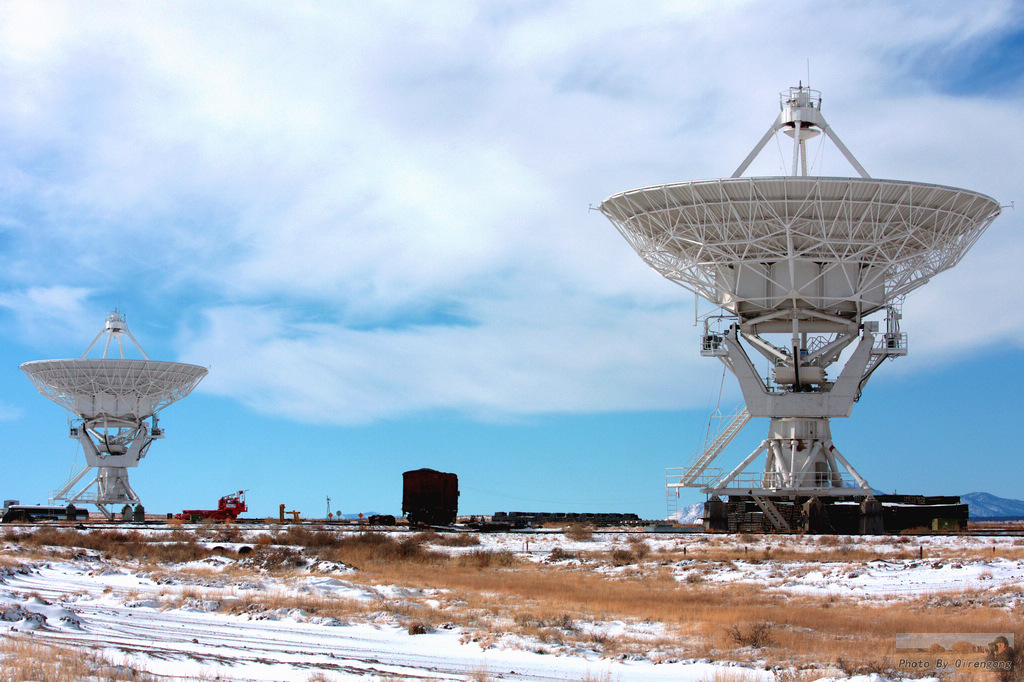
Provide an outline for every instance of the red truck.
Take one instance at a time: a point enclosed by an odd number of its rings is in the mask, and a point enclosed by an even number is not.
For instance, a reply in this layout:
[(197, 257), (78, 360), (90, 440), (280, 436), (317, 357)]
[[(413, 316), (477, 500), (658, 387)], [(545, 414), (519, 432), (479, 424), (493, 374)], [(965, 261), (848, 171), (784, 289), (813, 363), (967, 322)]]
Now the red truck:
[(180, 514), (176, 514), (174, 518), (194, 522), (207, 519), (220, 520), (230, 519), (234, 520), (243, 512), (247, 511), (243, 490), (220, 498), (217, 510), (183, 510)]

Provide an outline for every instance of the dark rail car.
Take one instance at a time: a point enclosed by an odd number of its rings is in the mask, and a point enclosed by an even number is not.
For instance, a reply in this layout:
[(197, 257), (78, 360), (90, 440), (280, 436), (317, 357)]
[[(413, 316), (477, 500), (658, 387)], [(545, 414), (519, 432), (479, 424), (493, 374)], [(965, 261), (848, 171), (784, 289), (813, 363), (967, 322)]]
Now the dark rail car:
[(457, 475), (424, 468), (403, 473), (403, 493), (402, 512), (412, 524), (447, 525), (454, 523), (457, 517), (459, 492)]
[(600, 525), (620, 525), (640, 522), (639, 516), (633, 513), (570, 512), (504, 512), (498, 511), (491, 517), (494, 523), (507, 523), (520, 527), (550, 523), (584, 523)]
[(4, 508), (0, 519), (1, 523), (25, 522), (30, 523), (45, 520), (73, 520), (77, 521), (88, 520), (89, 512), (83, 508), (77, 508), (72, 505), (63, 506), (49, 505), (32, 505), (10, 504)]

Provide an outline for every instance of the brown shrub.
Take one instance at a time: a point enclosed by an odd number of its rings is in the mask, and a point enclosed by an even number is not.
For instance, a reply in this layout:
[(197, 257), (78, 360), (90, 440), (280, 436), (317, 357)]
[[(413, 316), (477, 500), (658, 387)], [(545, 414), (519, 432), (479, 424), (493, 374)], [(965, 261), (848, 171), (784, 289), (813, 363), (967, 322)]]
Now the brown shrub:
[(651, 553), (651, 546), (642, 538), (638, 537), (634, 537), (629, 540), (630, 549), (637, 561), (643, 560), (645, 558)]
[(426, 634), (431, 630), (430, 626), (419, 621), (415, 621), (408, 624), (408, 635), (419, 635)]
[(518, 564), (518, 560), (509, 552), (504, 550), (494, 551), (477, 550), (467, 554), (461, 555), (457, 558), (457, 565), (465, 567), (470, 567), (482, 569), (487, 568), (501, 568), (514, 566)]
[(344, 542), (344, 536), (332, 530), (316, 530), (303, 526), (293, 525), (277, 535), (277, 544), (293, 545), (311, 549), (318, 549), (338, 547)]
[(363, 532), (354, 534), (336, 534), (335, 539), (331, 544), (317, 547), (307, 547), (307, 553), (322, 560), (362, 567), (369, 565), (414, 563), (418, 564), (441, 565), (449, 562), (449, 557), (443, 553), (427, 549), (418, 535), (395, 536), (390, 534), (370, 532)]
[(565, 536), (569, 539), (575, 541), (589, 541), (593, 540), (593, 532), (591, 528), (581, 523), (576, 522), (569, 525), (565, 532)]
[(577, 559), (579, 558), (578, 554), (572, 553), (565, 550), (559, 546), (555, 546), (551, 551), (547, 559), (550, 562), (556, 562), (571, 559)]
[[(482, 543), (478, 535), (473, 533), (446, 533), (440, 534), (431, 532), (433, 536), (428, 540), (424, 540), (430, 544), (452, 547), (460, 547), (477, 546)], [(426, 533), (422, 533), (419, 535), (426, 535)]]
[(866, 675), (877, 675), (885, 677), (899, 677), (899, 671), (895, 670), (892, 663), (888, 657), (884, 656), (880, 658), (871, 658), (858, 663), (848, 661), (841, 657), (837, 658), (836, 665), (847, 677)]
[(302, 555), (293, 549), (285, 547), (258, 547), (243, 560), (244, 565), (257, 567), (268, 570), (294, 569), (305, 565), (306, 561)]
[(729, 638), (738, 645), (742, 647), (748, 647), (758, 649), (775, 645), (776, 642), (772, 634), (773, 626), (770, 622), (761, 622), (748, 625), (746, 628), (741, 629), (739, 625), (732, 625), (727, 631)]

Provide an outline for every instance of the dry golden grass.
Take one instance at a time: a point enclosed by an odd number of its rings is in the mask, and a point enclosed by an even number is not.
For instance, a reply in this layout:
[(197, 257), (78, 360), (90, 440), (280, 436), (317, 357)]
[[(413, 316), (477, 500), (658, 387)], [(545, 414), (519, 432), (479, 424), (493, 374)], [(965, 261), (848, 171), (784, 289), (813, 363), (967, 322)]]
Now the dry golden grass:
[(417, 533), (414, 537), (417, 542), (430, 544), (438, 546), (461, 547), (477, 546), (482, 543), (478, 534), (464, 532), (450, 533), (438, 533), (432, 530), (422, 532)]
[(753, 562), (773, 560), (780, 561), (801, 561), (821, 563), (840, 562), (863, 562), (881, 560), (955, 560), (999, 558), (1013, 560), (1024, 560), (1024, 545), (1004, 540), (998, 543), (975, 542), (970, 546), (936, 545), (928, 538), (922, 539), (897, 536), (875, 539), (835, 536), (821, 536), (815, 539), (792, 536), (749, 536), (739, 535), (731, 542), (727, 536), (700, 536), (692, 541), (683, 543), (656, 552), (655, 557), (660, 560), (679, 561), (686, 559), (720, 562), (741, 560)]
[[(917, 631), (925, 621), (930, 630), (940, 632), (978, 632), (1011, 631), (1020, 614), (1011, 614), (980, 599), (971, 605), (969, 596), (942, 607), (927, 597), (901, 601), (896, 609), (890, 603), (866, 603), (833, 595), (825, 597), (795, 597), (749, 585), (716, 585), (677, 582), (668, 569), (653, 570), (623, 581), (590, 572), (519, 562), (499, 570), (477, 570), (450, 564), (442, 572), (420, 563), (367, 565), (357, 580), (450, 591), (462, 607), (444, 611), (444, 616), (457, 623), (485, 627), (490, 618), (517, 625), (512, 629), (547, 643), (587, 643), (586, 638), (563, 624), (580, 620), (619, 620), (659, 622), (668, 626), (677, 655), (692, 657), (712, 655), (720, 659), (749, 660), (760, 657), (779, 664), (835, 662), (840, 658), (855, 667), (869, 667), (891, 652), (896, 634)], [(731, 627), (743, 631), (766, 622), (772, 643), (757, 650), (729, 636)], [(594, 642), (596, 650), (630, 650), (638, 644), (650, 648), (650, 641)], [(473, 613), (487, 614), (481, 621), (468, 616)]]
[(8, 555), (5, 553), (0, 553), (0, 570), (5, 569), (11, 569), (19, 567), (24, 561), (25, 557), (16, 557)]
[[(797, 596), (751, 584), (720, 584), (707, 579), (728, 562), (774, 562), (785, 576), (831, 562), (854, 564), (880, 559), (917, 560), (923, 551), (927, 561), (952, 561), (994, 557), (1024, 558), (1024, 546), (1008, 541), (941, 545), (917, 538), (897, 537), (866, 542), (859, 538), (735, 536), (698, 536), (655, 551), (651, 538), (636, 534), (618, 547), (583, 552), (583, 563), (551, 563), (571, 556), (556, 547), (546, 562), (532, 563), (507, 552), (477, 549), (448, 555), (431, 547), (467, 542), (456, 534), (348, 532), (294, 525), (257, 534), (247, 564), (216, 570), (159, 567), (163, 556), (208, 556), (188, 529), (173, 529), (161, 545), (118, 530), (85, 534), (69, 529), (45, 528), (7, 540), (22, 547), (87, 546), (114, 557), (137, 557), (157, 575), (173, 575), (200, 583), (244, 578), (258, 568), (282, 578), (302, 573), (307, 558), (359, 567), (345, 579), (368, 585), (398, 585), (425, 590), (424, 596), (366, 602), (282, 589), (235, 600), (197, 585), (164, 594), (168, 606), (187, 599), (219, 601), (219, 609), (231, 613), (299, 609), (309, 615), (343, 620), (387, 616), (417, 634), (448, 623), (466, 628), (469, 638), (487, 647), (509, 632), (529, 637), (541, 651), (584, 646), (604, 656), (636, 652), (657, 660), (710, 657), (715, 660), (762, 661), (788, 669), (784, 682), (808, 682), (806, 668), (833, 665), (848, 671), (878, 671), (890, 664), (896, 634), (920, 631), (924, 624), (933, 632), (1011, 632), (1024, 618), (1024, 606), (1008, 612), (996, 598), (1018, 596), (1019, 585), (907, 599), (863, 601), (841, 595)], [(616, 620), (662, 624), (645, 634), (607, 636), (587, 623)], [(194, 533), (238, 536), (238, 527), (198, 529)], [(681, 580), (675, 574), (681, 561), (687, 562)]]
[(19, 637), (4, 636), (0, 641), (0, 682), (21, 682), (34, 681), (57, 682), (76, 682), (83, 679), (100, 679), (111, 682), (123, 681), (146, 682), (157, 682), (155, 678), (144, 671), (136, 670), (122, 663), (113, 662), (96, 652), (88, 652)]
[(468, 672), (467, 682), (492, 682), (494, 678), (491, 675), (486, 665), (482, 664)]
[(233, 581), (240, 581), (252, 578), (252, 568), (235, 563), (224, 566), (169, 566), (147, 560), (137, 562), (138, 567), (146, 572), (146, 577), (159, 584), (180, 583), (192, 583), (203, 584), (218, 583), (229, 584)]
[(718, 668), (709, 676), (705, 678), (703, 682), (752, 682), (760, 678), (756, 675), (746, 670), (734, 668), (726, 668)]
[(162, 563), (177, 563), (196, 560), (208, 556), (210, 552), (190, 537), (180, 542), (152, 542), (136, 531), (108, 530), (79, 531), (55, 526), (42, 526), (25, 533), (4, 532), (3, 541), (27, 548), (56, 547), (71, 547), (95, 550), (108, 557), (120, 559), (142, 559)]
[(380, 609), (380, 605), (352, 599), (348, 599), (322, 594), (296, 594), (288, 592), (272, 591), (247, 596), (245, 600), (237, 600), (231, 603), (227, 611), (231, 613), (255, 613), (271, 611), (286, 611), (298, 609), (309, 615), (345, 620), (358, 615), (364, 615)]

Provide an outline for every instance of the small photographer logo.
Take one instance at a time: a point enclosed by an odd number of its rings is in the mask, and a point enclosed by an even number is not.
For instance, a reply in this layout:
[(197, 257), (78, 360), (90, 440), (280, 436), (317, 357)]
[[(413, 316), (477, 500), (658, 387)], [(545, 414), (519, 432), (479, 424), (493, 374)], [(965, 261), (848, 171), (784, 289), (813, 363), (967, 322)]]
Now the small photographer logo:
[(895, 655), (898, 670), (908, 672), (922, 672), (932, 674), (946, 672), (990, 671), (995, 673), (1010, 672), (1012, 668), (1014, 651), (1013, 633), (904, 633), (896, 636)]

